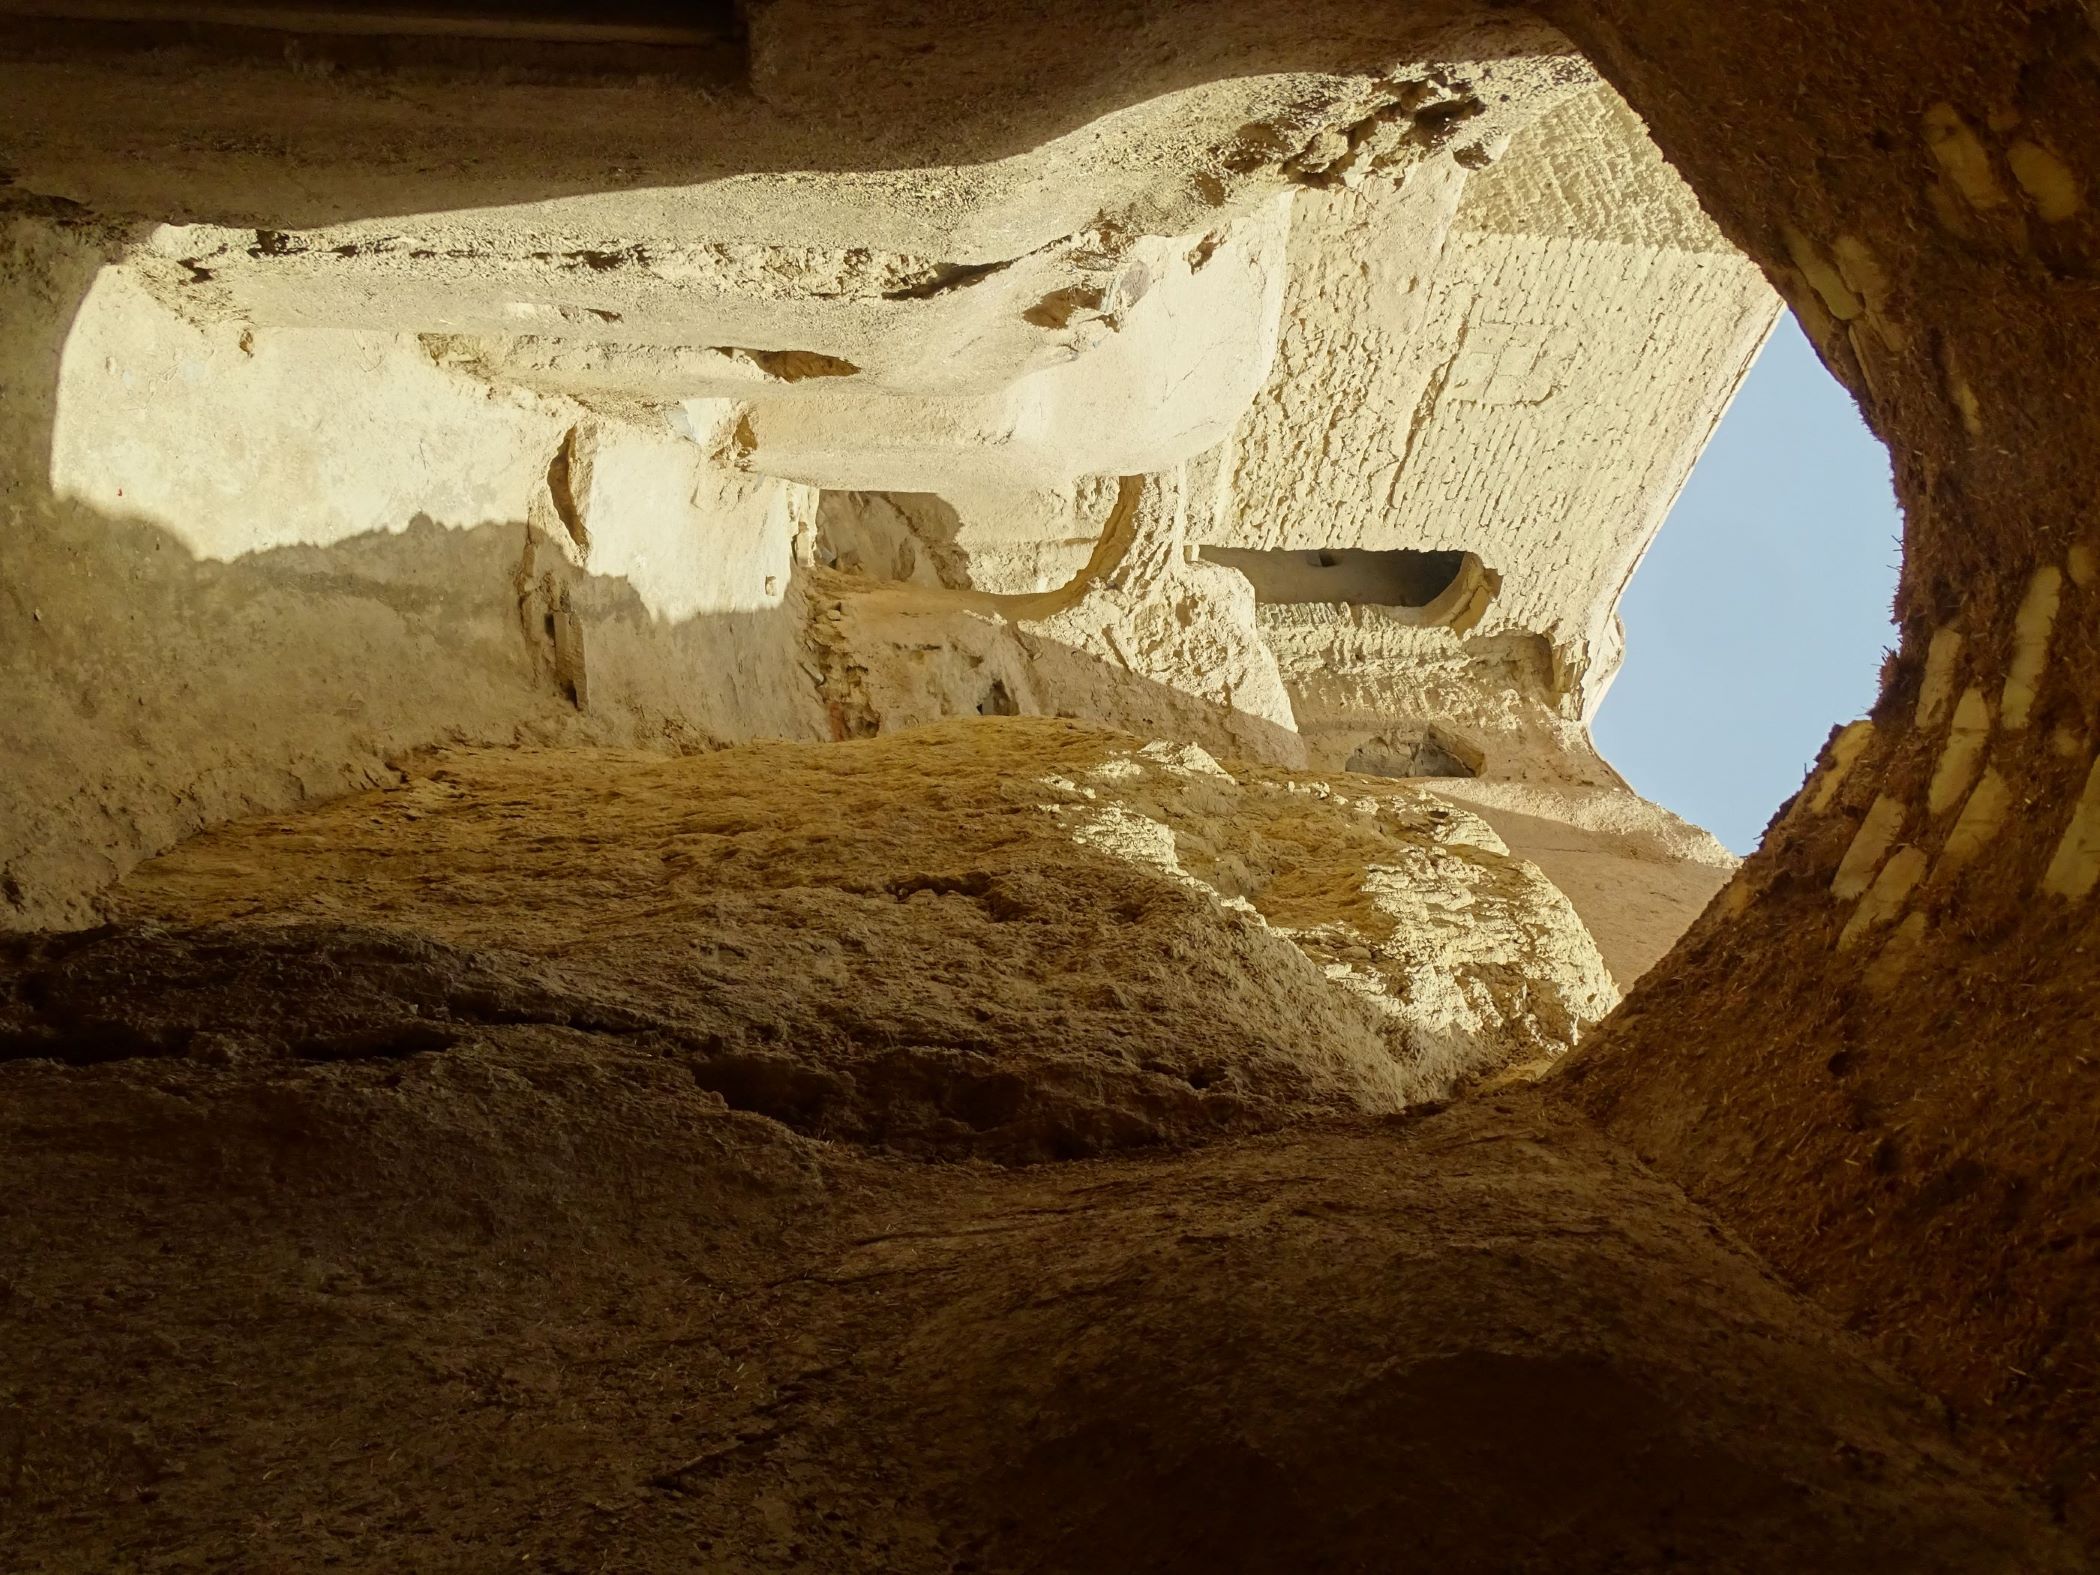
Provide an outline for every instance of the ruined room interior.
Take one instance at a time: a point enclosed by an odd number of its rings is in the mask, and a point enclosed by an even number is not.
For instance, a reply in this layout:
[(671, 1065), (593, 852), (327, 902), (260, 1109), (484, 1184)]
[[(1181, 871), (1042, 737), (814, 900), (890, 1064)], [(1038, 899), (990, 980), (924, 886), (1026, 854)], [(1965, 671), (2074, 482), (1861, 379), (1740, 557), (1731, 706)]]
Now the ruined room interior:
[[(2089, 0), (1692, 4), (1687, 0), (691, 0), (0, 0), (0, 669), (0, 1571), (2046, 1571), (2100, 1565), (2100, 267), (2100, 13)], [(1747, 859), (1636, 793), (1595, 749), (1590, 725), (1624, 654), (1617, 601), (1779, 313), (1791, 311), (1888, 451), (1905, 520), (1895, 649)]]

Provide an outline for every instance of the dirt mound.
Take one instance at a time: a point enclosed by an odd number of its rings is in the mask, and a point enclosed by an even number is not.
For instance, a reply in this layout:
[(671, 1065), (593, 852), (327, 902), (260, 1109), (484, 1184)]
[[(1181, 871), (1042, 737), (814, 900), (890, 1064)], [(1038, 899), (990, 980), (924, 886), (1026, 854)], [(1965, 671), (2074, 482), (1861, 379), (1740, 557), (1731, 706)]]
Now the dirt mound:
[[(251, 1009), (231, 996), (319, 987), (338, 947), (364, 990), (396, 976), (366, 965), (368, 944), (441, 948), (380, 1012), (433, 1035), (520, 1020), (607, 1025), (689, 1065), (703, 1086), (814, 1135), (1025, 1161), (1260, 1127), (1315, 1114), (1395, 1110), (1516, 1062), (1552, 1060), (1616, 999), (1595, 947), (1563, 897), (1473, 817), (1405, 787), (1220, 766), (1205, 754), (1064, 721), (1014, 718), (960, 722), (840, 746), (756, 745), (684, 760), (604, 751), (456, 752), (419, 769), (404, 786), (214, 833), (140, 869), (115, 898), (125, 928), (95, 945), (153, 952), (149, 973), (183, 970), (200, 1032)], [(221, 1002), (210, 977), (244, 944), (262, 948), (227, 977)], [(64, 966), (109, 970), (92, 949)], [(137, 928), (181, 926), (179, 943)], [(272, 1048), (303, 1055), (287, 1029)], [(320, 969), (306, 985), (276, 970)]]

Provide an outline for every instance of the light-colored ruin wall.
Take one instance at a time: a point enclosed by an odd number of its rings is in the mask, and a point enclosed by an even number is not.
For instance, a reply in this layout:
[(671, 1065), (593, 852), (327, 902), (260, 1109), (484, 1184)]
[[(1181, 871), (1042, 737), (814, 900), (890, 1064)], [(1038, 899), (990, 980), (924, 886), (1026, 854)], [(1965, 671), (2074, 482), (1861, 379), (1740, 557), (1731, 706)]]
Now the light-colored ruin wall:
[[(791, 542), (816, 509), (813, 491), (734, 470), (689, 436), (596, 420), (573, 402), (504, 392), (433, 364), (414, 341), (375, 333), (192, 325), (156, 302), (123, 267), (104, 267), (106, 237), (23, 216), (7, 228), (5, 377), (6, 618), (0, 652), (11, 703), (0, 714), (0, 866), (12, 924), (85, 923), (95, 893), (143, 856), (232, 816), (392, 780), (391, 758), (444, 740), (609, 742), (680, 748), (743, 735), (821, 736), (816, 699), (798, 667), (802, 616), (789, 600)], [(564, 449), (581, 454), (568, 511), (590, 540), (586, 552), (555, 503), (547, 474)]]
[[(1224, 504), (1192, 528), (1191, 545), (1267, 549), (1470, 550), (1490, 569), (1494, 592), (1439, 629), (1367, 604), (1259, 606), (1259, 637), (1279, 662), (1310, 758), (1339, 767), (1401, 725), (1447, 729), (1489, 774), (1609, 786), (1617, 780), (1589, 746), (1586, 727), (1621, 658), (1614, 604), (1773, 320), (1777, 302), (1757, 271), (1727, 245), (1608, 88), (1562, 97), (1484, 170), (1449, 161), (1298, 190), (1291, 202), (1287, 274), (1272, 370), (1212, 462), (1223, 466)], [(1003, 490), (929, 459), (920, 480), (947, 489), (944, 519), (913, 525), (885, 498), (828, 502), (849, 536), (888, 533), (887, 561), (942, 559), (947, 582), (998, 591), (1049, 589), (1084, 565), (1100, 525), (1084, 494), (1011, 484)]]
[(1272, 609), (1263, 618), (1316, 758), (1339, 763), (1394, 717), (1446, 723), (1487, 754), (1490, 774), (1612, 781), (1587, 749), (1586, 726), (1621, 658), (1614, 604), (1774, 319), (1777, 301), (1757, 270), (1724, 241), (1615, 95), (1600, 88), (1565, 101), (1517, 137), (1506, 157), (1482, 172), (1416, 180), (1397, 193), (1342, 190), (1301, 195), (1294, 224), (1292, 276), (1276, 373), (1235, 434), (1232, 543), (1251, 547), (1463, 549), (1499, 575), (1498, 594), (1467, 630), (1421, 632), (1367, 610)]
[[(210, 199), (179, 224), (18, 202), (8, 274), (13, 429), (6, 454), (12, 618), (0, 646), (14, 683), (0, 841), (8, 923), (84, 922), (99, 889), (139, 858), (229, 816), (384, 780), (402, 753), (440, 742), (577, 741), (688, 749), (752, 737), (837, 738), (977, 711), (1067, 712), (1269, 763), (1345, 765), (1362, 739), (1404, 724), (1462, 722), (1489, 775), (1613, 784), (1589, 750), (1579, 692), (1584, 646), (1704, 432), (1698, 419), (1634, 430), (1598, 393), (1636, 359), (1652, 393), (1711, 417), (1746, 358), (1765, 299), (1742, 263), (1656, 230), (1653, 150), (1586, 208), (1566, 190), (1625, 157), (1639, 129), (1565, 59), (1513, 57), (1463, 68), (1395, 66), (1184, 86), (930, 187), (848, 173), (739, 176), (662, 192), (560, 195), (515, 208), (361, 217), (335, 206), (308, 230), (246, 229), (213, 220), (298, 211), (281, 172), (228, 167), (200, 127), (172, 177)], [(1367, 608), (1267, 608), (1202, 545), (1462, 546), (1494, 571), (1462, 628), (1406, 627)], [(10, 77), (51, 119), (9, 135), (34, 178), (118, 205), (147, 201), (61, 110), (66, 72), (11, 65)], [(937, 571), (903, 587), (826, 567), (831, 535), (872, 519)], [(1682, 281), (1702, 270), (1715, 289), (1665, 331), (1626, 279)], [(1453, 468), (1476, 441), (1509, 456), (1496, 487)], [(678, 95), (648, 83), (611, 91), (646, 123)], [(1541, 402), (1502, 399), (1517, 363), (1559, 380)], [(1603, 240), (1566, 217), (1646, 203)], [(1112, 164), (1114, 209), (1068, 210)], [(219, 82), (282, 96), (284, 84), (245, 65)], [(1546, 279), (1570, 297), (1520, 314), (1517, 294)], [(1600, 292), (1616, 307), (1570, 329), (1576, 298)], [(897, 490), (935, 500), (907, 519), (881, 497)], [(336, 101), (347, 149), (368, 107)], [(150, 112), (191, 101), (163, 80)], [(1451, 486), (1470, 511), (1447, 536)]]

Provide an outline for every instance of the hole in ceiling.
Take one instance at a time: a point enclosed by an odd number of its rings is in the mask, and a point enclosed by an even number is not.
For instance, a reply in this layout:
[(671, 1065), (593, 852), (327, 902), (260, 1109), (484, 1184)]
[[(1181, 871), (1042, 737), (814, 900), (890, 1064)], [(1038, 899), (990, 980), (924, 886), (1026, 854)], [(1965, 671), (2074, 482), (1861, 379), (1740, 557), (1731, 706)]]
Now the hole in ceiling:
[(1896, 638), (1888, 619), (1902, 546), (1886, 451), (1824, 368), (1791, 315), (1785, 315), (1747, 377), (1620, 603), (1627, 658), (1594, 723), (1597, 745), (1637, 791), (1712, 832), (1738, 854), (1751, 851), (1774, 810), (1796, 790), (1835, 720), (1864, 715), (1876, 695), (1882, 650)]

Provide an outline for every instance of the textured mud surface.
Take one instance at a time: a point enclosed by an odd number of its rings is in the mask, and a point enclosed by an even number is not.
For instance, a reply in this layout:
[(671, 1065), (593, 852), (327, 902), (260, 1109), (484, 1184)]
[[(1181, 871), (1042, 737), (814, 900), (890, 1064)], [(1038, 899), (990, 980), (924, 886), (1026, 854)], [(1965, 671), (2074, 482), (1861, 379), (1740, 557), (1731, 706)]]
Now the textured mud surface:
[[(1758, 897), (1725, 926), (1718, 911), (1697, 926), (1679, 955), (1644, 982), (1560, 1081), (1579, 1104), (1725, 1218), (1796, 1283), (1811, 1284), (1839, 1319), (1874, 1338), (1937, 1393), (1976, 1436), (2085, 1517), (2100, 1516), (2100, 1450), (2091, 1290), (2100, 1260), (2100, 1080), (2089, 1009), (2100, 937), (2094, 914), (2030, 905), (2023, 882), (1997, 870), (1938, 876), (1915, 902), (1932, 926), (1890, 945), (1899, 973), (1869, 947), (1837, 948), (1849, 912), (1827, 890), (1855, 821), (1842, 813), (1783, 822), (1745, 875)], [(1809, 947), (1829, 958), (1821, 977), (1797, 971)]]
[(1849, 729), (1705, 923), (1643, 981), (1581, 1071), (1583, 1102), (1625, 1140), (1721, 1213), (1776, 1265), (1948, 1398), (1977, 1441), (1992, 1439), (2089, 1530), (2100, 1526), (2099, 1331), (2093, 1313), (2097, 1100), (2092, 1076), (2100, 605), (2095, 583), (2093, 422), (2100, 368), (2086, 351), (2100, 333), (2100, 14), (2088, 4), (1864, 3), (1833, 25), (1777, 5), (1690, 26), (1676, 0), (1571, 0), (1548, 9), (1630, 101), (1728, 234), (1759, 260), (1888, 448), (1905, 524), (1895, 650), (1868, 730)]
[(672, 1065), (601, 1032), (516, 1024), (441, 1050), (352, 1056), (269, 1071), (174, 1060), (4, 1066), (4, 1184), (44, 1204), (4, 1218), (0, 1422), (12, 1488), (0, 1539), (8, 1568), (1155, 1570), (2071, 1569), (2078, 1559), (1948, 1445), (1936, 1415), (1772, 1280), (1669, 1188), (1573, 1119), (1513, 1094), (1439, 1113), (1241, 1140), (1184, 1155), (1009, 1170), (871, 1159), (729, 1109)]
[[(1404, 788), (1383, 808), (1235, 779), (1200, 757), (1057, 722), (996, 721), (841, 747), (761, 747), (683, 762), (591, 752), (460, 756), (395, 790), (229, 829), (140, 870), (102, 930), (10, 941), (0, 961), (0, 1196), (35, 1203), (0, 1214), (0, 1568), (21, 1569), (706, 1570), (2030, 1570), (2084, 1567), (2035, 1506), (1965, 1458), (1944, 1417), (1618, 1146), (1530, 1090), (1388, 1114), (1412, 1040), (1308, 951), (1376, 918), (1363, 893), (1371, 846), (1431, 884), (1443, 858), (1476, 876), (1463, 941), (1494, 934), (1531, 887)], [(1372, 974), (1411, 947), (1425, 998), (1492, 980), (1491, 958), (1422, 951), (1434, 925), (1355, 934)], [(1040, 803), (1047, 762), (1074, 791)]]

